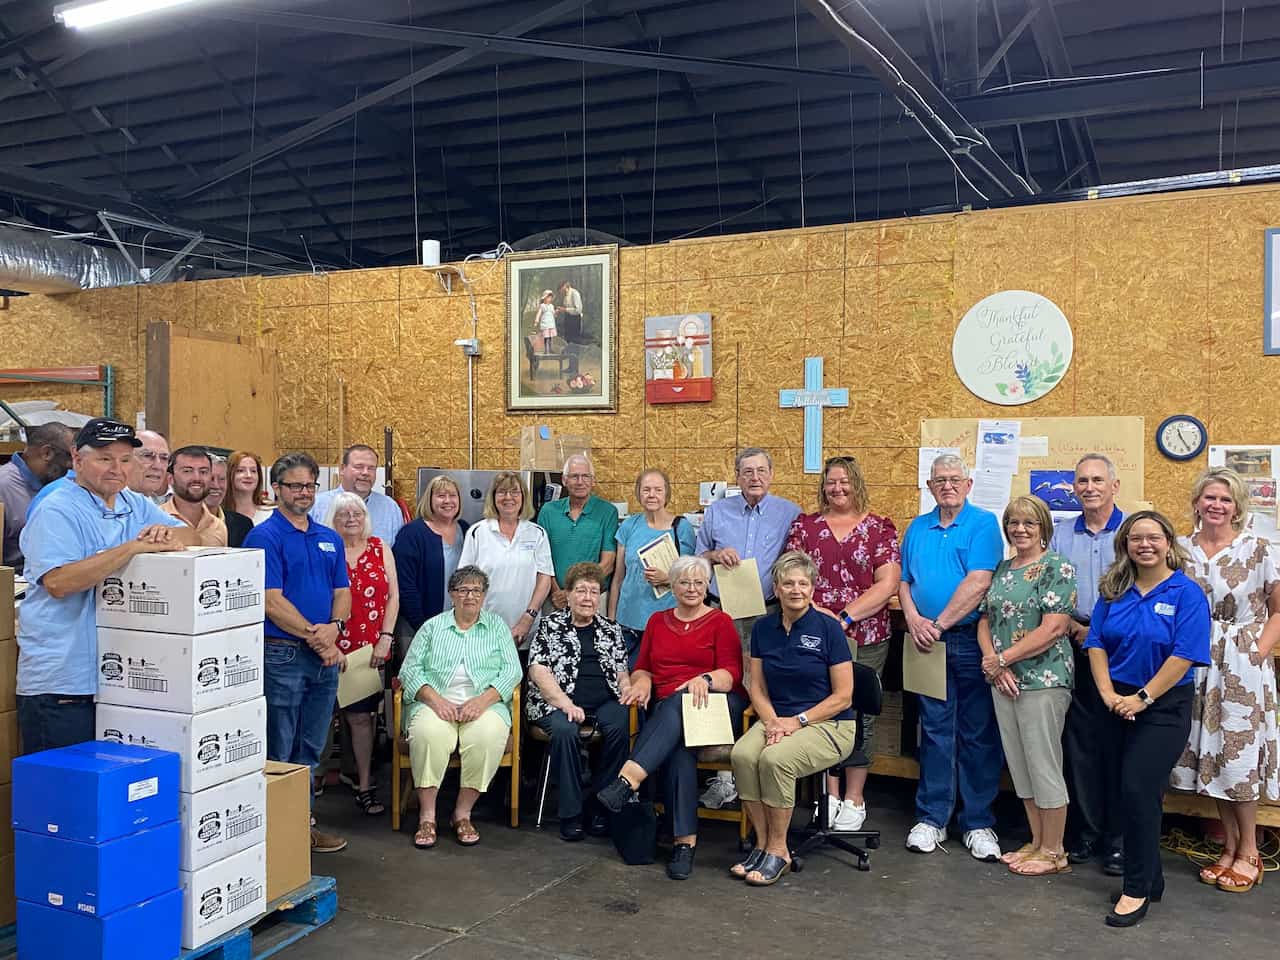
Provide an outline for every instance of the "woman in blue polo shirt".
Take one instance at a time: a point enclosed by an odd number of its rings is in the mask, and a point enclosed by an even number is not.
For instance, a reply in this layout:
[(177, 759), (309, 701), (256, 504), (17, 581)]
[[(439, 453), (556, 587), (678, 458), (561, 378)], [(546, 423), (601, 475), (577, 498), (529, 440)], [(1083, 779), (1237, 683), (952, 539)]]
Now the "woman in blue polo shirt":
[(1167, 518), (1155, 511), (1140, 511), (1124, 519), (1115, 537), (1116, 560), (1101, 580), (1085, 646), (1100, 697), (1113, 716), (1108, 734), (1119, 746), (1109, 779), (1118, 789), (1124, 840), (1124, 886), (1105, 922), (1112, 927), (1132, 927), (1146, 915), (1151, 900), (1160, 901), (1165, 887), (1160, 858), (1160, 833), (1163, 793), (1172, 769), (1188, 741), (1194, 688), (1191, 667), (1207, 664), (1210, 654), (1210, 614), (1204, 591), (1182, 571), (1188, 558)]

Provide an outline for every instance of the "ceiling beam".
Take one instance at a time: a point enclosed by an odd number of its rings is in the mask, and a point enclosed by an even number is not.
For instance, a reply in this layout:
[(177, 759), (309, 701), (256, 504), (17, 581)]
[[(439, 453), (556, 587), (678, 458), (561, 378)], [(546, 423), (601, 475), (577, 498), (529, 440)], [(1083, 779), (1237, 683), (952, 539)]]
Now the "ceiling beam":
[[(1030, 9), (1038, 13), (1031, 24), (1033, 36), (1049, 76), (1056, 78), (1068, 78), (1074, 75), (1059, 21), (1051, 0), (1029, 0)], [(1081, 117), (1071, 119), (1066, 123), (1074, 144), (1078, 162), (1084, 164), (1085, 186), (1102, 183), (1102, 175), (1092, 137), (1086, 119)]]
[[(1003, 62), (1010, 49), (1040, 12), (1040, 7), (1032, 5), (1014, 27), (1005, 35), (996, 49), (978, 71), (975, 87), (980, 90), (982, 84), (995, 68)], [(999, 19), (999, 0), (993, 0), (993, 11), (998, 23)]]

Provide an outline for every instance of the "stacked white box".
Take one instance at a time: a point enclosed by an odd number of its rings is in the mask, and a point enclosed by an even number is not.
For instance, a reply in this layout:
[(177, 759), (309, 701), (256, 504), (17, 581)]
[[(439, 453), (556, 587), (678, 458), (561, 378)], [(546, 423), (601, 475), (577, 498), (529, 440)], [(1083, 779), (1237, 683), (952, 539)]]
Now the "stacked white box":
[(183, 947), (192, 950), (240, 925), (254, 920), (265, 911), (266, 761), (266, 702), (263, 695), (264, 558), (261, 550), (213, 549), (141, 555), (101, 583), (97, 596), (98, 653), (97, 738), (173, 750), (181, 756), (182, 887), (184, 891)]

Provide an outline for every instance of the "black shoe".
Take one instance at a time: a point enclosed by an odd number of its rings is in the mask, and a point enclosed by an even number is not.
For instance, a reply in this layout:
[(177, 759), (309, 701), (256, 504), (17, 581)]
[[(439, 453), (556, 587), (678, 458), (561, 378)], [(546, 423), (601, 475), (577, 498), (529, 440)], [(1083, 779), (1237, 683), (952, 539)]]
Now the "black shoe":
[(1087, 863), (1093, 860), (1097, 853), (1096, 844), (1083, 841), (1067, 852), (1068, 862), (1075, 865)]
[(695, 849), (692, 845), (685, 843), (676, 843), (666, 869), (667, 875), (674, 880), (685, 880), (691, 875), (695, 853)]
[(583, 840), (585, 835), (582, 824), (582, 817), (578, 817), (566, 818), (561, 820), (559, 830), (561, 840), (568, 842), (577, 842)]
[(1112, 850), (1105, 855), (1102, 862), (1102, 869), (1104, 873), (1109, 876), (1124, 876), (1124, 855), (1122, 850)]
[(616, 814), (622, 810), (624, 804), (631, 800), (635, 792), (627, 781), (623, 777), (618, 777), (597, 793), (597, 800), (609, 811)]
[(1117, 914), (1114, 909), (1106, 915), (1105, 920), (1106, 925), (1119, 928), (1131, 927), (1136, 925), (1146, 916), (1151, 900), (1147, 899), (1136, 911), (1123, 915)]
[(597, 814), (590, 817), (586, 822), (586, 833), (593, 837), (603, 837), (609, 835), (609, 822), (607, 817), (603, 814)]

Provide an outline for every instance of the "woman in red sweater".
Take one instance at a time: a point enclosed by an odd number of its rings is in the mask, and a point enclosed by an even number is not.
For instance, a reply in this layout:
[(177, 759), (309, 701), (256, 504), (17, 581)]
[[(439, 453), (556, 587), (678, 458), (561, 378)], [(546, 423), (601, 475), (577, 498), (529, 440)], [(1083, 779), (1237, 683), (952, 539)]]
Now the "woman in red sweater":
[(603, 806), (616, 814), (648, 777), (663, 770), (666, 808), (673, 820), (674, 848), (666, 871), (671, 879), (686, 879), (691, 873), (697, 838), (697, 749), (684, 746), (682, 696), (689, 693), (696, 707), (704, 705), (710, 692), (726, 693), (734, 730), (738, 730), (747, 700), (742, 684), (742, 650), (732, 618), (705, 603), (711, 574), (710, 564), (702, 557), (684, 556), (673, 562), (667, 574), (678, 606), (653, 614), (646, 625), (629, 692), (621, 702), (648, 708), (648, 716), (630, 757), (621, 769), (619, 777), (597, 794)]

